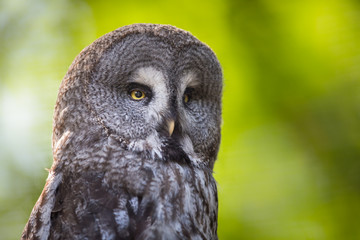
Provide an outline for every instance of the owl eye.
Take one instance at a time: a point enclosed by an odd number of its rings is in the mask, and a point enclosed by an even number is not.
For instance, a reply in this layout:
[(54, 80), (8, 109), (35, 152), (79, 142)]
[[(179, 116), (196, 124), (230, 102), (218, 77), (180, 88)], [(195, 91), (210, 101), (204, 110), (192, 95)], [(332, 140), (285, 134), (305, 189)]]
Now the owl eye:
[(184, 103), (188, 103), (192, 98), (194, 90), (193, 88), (187, 88), (184, 93), (183, 97), (183, 101)]
[(132, 90), (130, 93), (130, 97), (131, 95), (132, 99), (136, 100), (140, 100), (144, 98), (146, 97), (144, 96), (146, 96), (144, 92), (140, 90)]
[(188, 103), (189, 99), (190, 98), (188, 94), (184, 94), (183, 99), (184, 103)]

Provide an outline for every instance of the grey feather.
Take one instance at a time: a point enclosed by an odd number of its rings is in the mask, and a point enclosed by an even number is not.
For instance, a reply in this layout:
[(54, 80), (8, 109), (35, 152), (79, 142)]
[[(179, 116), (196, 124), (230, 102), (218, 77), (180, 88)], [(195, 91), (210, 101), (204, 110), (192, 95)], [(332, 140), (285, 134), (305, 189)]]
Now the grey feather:
[[(120, 28), (103, 36), (82, 51), (73, 62), (61, 84), (55, 108), (53, 136), (53, 152), (54, 160), (44, 189), (32, 212), (21, 239), (217, 239), (217, 189), (212, 173), (220, 142), (222, 75), (220, 64), (212, 50), (189, 33), (169, 25), (135, 24)], [(134, 99), (133, 92), (145, 94), (139, 99)], [(176, 123), (173, 131), (169, 130), (169, 121)]]

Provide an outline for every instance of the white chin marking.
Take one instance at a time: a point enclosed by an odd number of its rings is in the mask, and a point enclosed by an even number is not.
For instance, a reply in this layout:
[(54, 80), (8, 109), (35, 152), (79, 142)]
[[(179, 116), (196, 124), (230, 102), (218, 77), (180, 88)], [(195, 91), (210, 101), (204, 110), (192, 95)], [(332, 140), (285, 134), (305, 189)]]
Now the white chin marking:
[(139, 152), (148, 151), (153, 159), (160, 158), (162, 158), (161, 147), (162, 149), (162, 143), (157, 133), (153, 133), (144, 140), (135, 140), (130, 142), (129, 147), (132, 151)]
[[(129, 145), (129, 149), (135, 152), (146, 152), (150, 153), (150, 157), (153, 159), (162, 159), (163, 156), (162, 151), (163, 144), (157, 133), (155, 132), (148, 137), (144, 140), (137, 140), (131, 141)], [(201, 163), (201, 160), (194, 151), (192, 142), (186, 134), (180, 141), (179, 143), (184, 151), (188, 156), (191, 161), (195, 164), (197, 164)]]

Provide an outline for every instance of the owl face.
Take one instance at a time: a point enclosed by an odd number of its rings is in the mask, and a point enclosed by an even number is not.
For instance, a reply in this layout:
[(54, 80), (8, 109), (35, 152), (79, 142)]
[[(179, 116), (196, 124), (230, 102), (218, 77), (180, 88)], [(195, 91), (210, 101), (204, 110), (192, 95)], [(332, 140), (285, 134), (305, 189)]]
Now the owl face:
[(211, 49), (187, 32), (168, 25), (136, 24), (116, 30), (101, 37), (82, 51), (73, 62), (61, 85), (54, 114), (53, 151), (55, 162), (65, 158), (60, 147), (74, 149), (66, 159), (88, 159), (90, 153), (87, 149), (91, 145), (91, 152), (103, 151), (109, 140), (114, 138), (119, 144), (113, 148), (127, 150), (129, 154), (140, 153), (139, 158), (143, 159), (145, 155), (154, 160), (176, 161), (205, 165), (212, 168), (218, 151), (220, 139), (222, 76), (220, 64)]
[(105, 128), (113, 135), (117, 136), (126, 142), (129, 149), (136, 152), (145, 152), (155, 159), (172, 159), (188, 157), (188, 161), (210, 163), (215, 160), (218, 149), (220, 137), (221, 105), (222, 76), (219, 64), (213, 52), (206, 46), (198, 41), (187, 43), (182, 42), (176, 38), (172, 39), (165, 38), (151, 34), (139, 34), (135, 33), (127, 36), (106, 50), (94, 67), (92, 77), (87, 84), (87, 91), (89, 103)]

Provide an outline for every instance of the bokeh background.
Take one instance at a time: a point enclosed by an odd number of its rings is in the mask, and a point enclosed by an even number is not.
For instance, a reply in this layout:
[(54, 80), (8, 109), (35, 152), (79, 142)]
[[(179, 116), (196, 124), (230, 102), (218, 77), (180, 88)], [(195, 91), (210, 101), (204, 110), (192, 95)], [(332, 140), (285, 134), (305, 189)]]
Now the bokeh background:
[(135, 0), (109, 1), (75, 0), (0, 0), (0, 239), (18, 239), (44, 184), (47, 174), (44, 168), (50, 168), (52, 161), (51, 148), (52, 114), (59, 85), (73, 59), (86, 46), (102, 35), (124, 25), (141, 22), (171, 24), (189, 31), (206, 43), (215, 51), (223, 67), (224, 79), (222, 144), (215, 170), (219, 193), (219, 224), (218, 233), (220, 239), (327, 240), (360, 239), (360, 2), (355, 0), (215, 0), (193, 1)]

